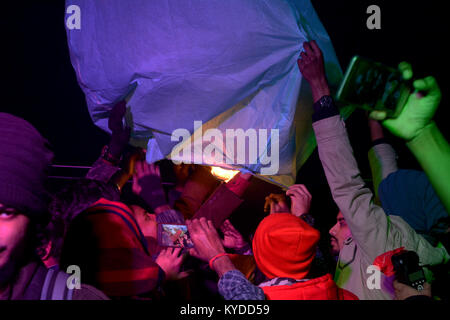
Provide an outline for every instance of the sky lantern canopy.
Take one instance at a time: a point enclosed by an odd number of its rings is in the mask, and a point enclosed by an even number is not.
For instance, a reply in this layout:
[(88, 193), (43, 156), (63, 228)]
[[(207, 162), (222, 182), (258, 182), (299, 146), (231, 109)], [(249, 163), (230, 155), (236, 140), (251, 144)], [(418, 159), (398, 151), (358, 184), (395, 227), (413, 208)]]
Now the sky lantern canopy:
[(327, 76), (332, 90), (338, 86), (342, 78), (342, 72), (329, 37), (310, 2), (306, 0), (191, 0), (133, 1), (113, 0), (103, 1), (81, 0), (66, 0), (66, 7), (78, 6), (80, 16), (78, 28), (66, 28), (71, 61), (80, 86), (85, 94), (90, 116), (95, 124), (106, 131), (109, 113), (114, 103), (127, 96), (127, 123), (132, 127), (131, 144), (147, 148), (147, 161), (152, 162), (165, 158), (181, 162), (189, 162), (251, 172), (271, 182), (285, 186), (293, 184), (298, 170), (316, 146), (311, 124), (312, 99), (309, 87), (298, 70), (297, 61), (305, 41), (316, 40), (324, 55)]

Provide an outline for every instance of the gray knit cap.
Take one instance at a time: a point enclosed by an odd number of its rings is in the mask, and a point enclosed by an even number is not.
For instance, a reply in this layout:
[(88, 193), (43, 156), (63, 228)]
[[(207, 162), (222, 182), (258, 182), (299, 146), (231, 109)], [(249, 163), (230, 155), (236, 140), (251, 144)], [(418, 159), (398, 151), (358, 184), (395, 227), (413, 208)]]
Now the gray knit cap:
[(53, 158), (53, 154), (48, 147), (48, 143), (32, 125), (26, 121), (10, 114), (4, 113), (0, 113), (0, 203), (6, 206), (14, 208), (20, 212), (27, 215), (31, 218), (38, 218), (47, 211), (47, 195), (45, 187), (45, 181), (47, 177), (47, 170)]

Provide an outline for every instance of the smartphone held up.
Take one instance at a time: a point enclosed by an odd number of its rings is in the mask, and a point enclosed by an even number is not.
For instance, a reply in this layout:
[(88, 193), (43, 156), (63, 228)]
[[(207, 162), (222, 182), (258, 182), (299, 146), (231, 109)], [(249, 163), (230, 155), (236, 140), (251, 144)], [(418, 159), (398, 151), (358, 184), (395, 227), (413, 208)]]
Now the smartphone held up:
[(184, 248), (188, 249), (194, 247), (194, 245), (189, 235), (189, 232), (186, 225), (166, 224), (158, 224), (158, 242), (160, 246), (169, 247), (175, 247)]
[(409, 96), (412, 91), (412, 81), (403, 79), (401, 72), (396, 69), (360, 56), (354, 56), (350, 62), (336, 96), (338, 102), (349, 105), (353, 105), (369, 111), (385, 111), (388, 117), (393, 118), (398, 116), (406, 103)]

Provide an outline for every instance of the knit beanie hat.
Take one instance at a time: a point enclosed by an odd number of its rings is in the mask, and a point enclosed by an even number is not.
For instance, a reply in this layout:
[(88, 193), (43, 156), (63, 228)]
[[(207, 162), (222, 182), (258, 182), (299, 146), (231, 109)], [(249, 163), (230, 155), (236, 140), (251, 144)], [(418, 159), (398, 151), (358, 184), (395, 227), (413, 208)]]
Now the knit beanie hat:
[(47, 169), (53, 157), (53, 153), (48, 148), (48, 143), (32, 125), (26, 121), (10, 114), (4, 113), (0, 113), (0, 203), (8, 207), (12, 207), (31, 218), (40, 218), (46, 213), (47, 199), (46, 193), (44, 185), (47, 175)]
[(285, 277), (292, 278), (297, 280), (302, 279), (308, 274), (311, 264), (316, 252), (316, 246), (320, 237), (319, 231), (310, 226), (303, 220), (289, 213), (275, 213), (269, 215), (262, 220), (255, 233), (253, 241), (253, 249), (254, 255), (258, 268), (270, 279), (278, 277)]

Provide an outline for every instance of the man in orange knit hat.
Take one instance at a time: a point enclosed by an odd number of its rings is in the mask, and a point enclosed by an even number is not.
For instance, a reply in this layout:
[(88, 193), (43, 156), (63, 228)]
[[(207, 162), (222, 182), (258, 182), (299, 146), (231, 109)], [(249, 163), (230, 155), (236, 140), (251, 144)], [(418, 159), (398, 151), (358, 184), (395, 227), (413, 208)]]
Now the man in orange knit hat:
[[(308, 279), (308, 275), (320, 236), (319, 231), (310, 226), (300, 216), (306, 213), (302, 208), (308, 208), (311, 197), (304, 185), (294, 185), (287, 191), (287, 195), (291, 197), (291, 209), (278, 197), (272, 197), (271, 205), (271, 214), (264, 218), (258, 226), (253, 239), (253, 252), (258, 267), (269, 280), (261, 284), (257, 287), (249, 282), (244, 275), (233, 267), (220, 244), (217, 233), (213, 228), (193, 220), (188, 226), (195, 248), (193, 253), (198, 257), (210, 262), (210, 266), (217, 271), (220, 277), (218, 286), (220, 294), (227, 300), (258, 299), (261, 295), (261, 288), (266, 299), (281, 300), (357, 300), (356, 296), (351, 293), (336, 286), (330, 274), (314, 279)], [(223, 268), (222, 264), (230, 264), (229, 268)]]

